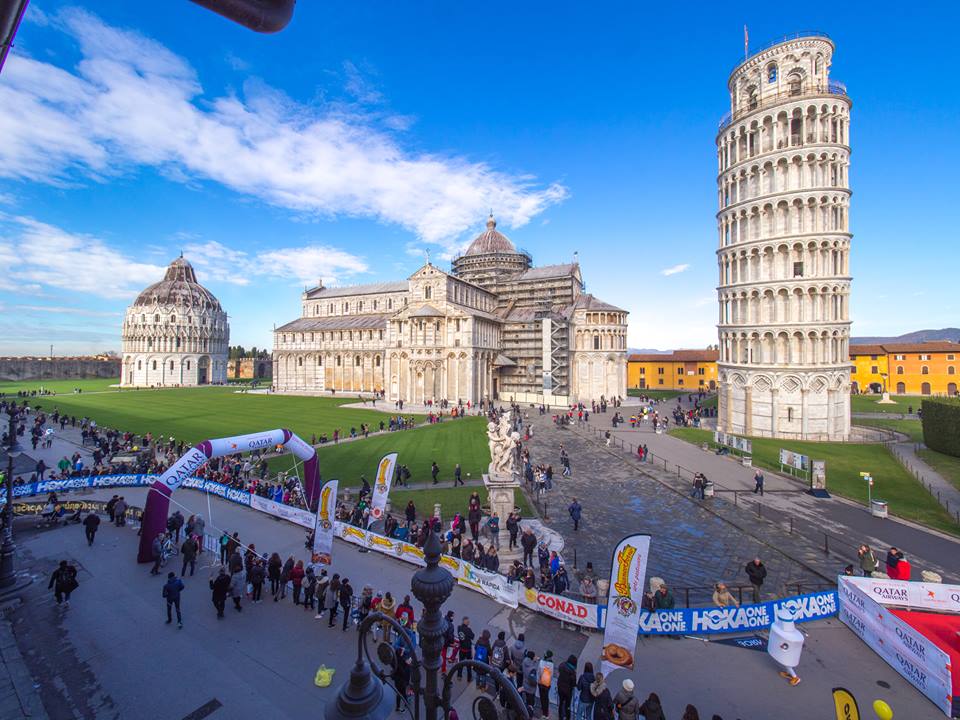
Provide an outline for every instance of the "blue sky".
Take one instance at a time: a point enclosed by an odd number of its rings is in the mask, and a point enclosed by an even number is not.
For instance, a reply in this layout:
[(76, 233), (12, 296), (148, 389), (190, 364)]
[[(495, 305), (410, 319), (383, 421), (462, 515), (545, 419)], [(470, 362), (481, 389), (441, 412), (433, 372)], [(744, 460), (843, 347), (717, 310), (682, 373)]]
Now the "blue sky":
[(873, 335), (958, 324), (956, 170), (960, 163), (960, 91), (952, 50), (960, 13), (953, 4), (835, 3), (770, 13), (770, 3), (688, 4), (651, 10), (638, 3), (299, 2), (291, 26), (275, 36), (257, 35), (183, 0), (152, 3), (105, 0), (84, 3), (33, 0), (0, 80), (0, 348), (0, 354), (45, 353), (52, 342), (58, 354), (118, 349), (122, 310), (182, 249), (231, 315), (232, 343), (270, 347), (272, 327), (298, 316), (300, 291), (322, 276), (328, 285), (404, 278), (422, 264), (425, 248), (442, 265), (480, 230), (491, 207), (504, 231), (540, 264), (568, 261), (578, 252), (589, 291), (631, 311), (629, 341), (632, 347), (699, 347), (715, 341), (716, 230), (715, 131), (727, 107), (726, 76), (742, 57), (745, 22), (754, 48), (782, 34), (812, 27), (827, 32), (838, 44), (830, 76), (846, 83), (854, 102), (852, 126), (853, 334)]

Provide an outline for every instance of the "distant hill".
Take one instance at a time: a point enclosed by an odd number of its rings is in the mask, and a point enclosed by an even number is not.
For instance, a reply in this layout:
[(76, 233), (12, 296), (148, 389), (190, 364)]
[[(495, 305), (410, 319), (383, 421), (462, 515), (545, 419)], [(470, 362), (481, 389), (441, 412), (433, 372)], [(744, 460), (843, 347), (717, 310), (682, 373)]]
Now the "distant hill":
[(628, 348), (627, 353), (630, 354), (669, 354), (673, 351), (669, 350), (661, 350), (645, 348)]
[(960, 342), (960, 328), (945, 328), (941, 329), (932, 329), (915, 331), (894, 337), (868, 336), (851, 338), (850, 343), (855, 344), (909, 343), (917, 343), (931, 341), (943, 341)]

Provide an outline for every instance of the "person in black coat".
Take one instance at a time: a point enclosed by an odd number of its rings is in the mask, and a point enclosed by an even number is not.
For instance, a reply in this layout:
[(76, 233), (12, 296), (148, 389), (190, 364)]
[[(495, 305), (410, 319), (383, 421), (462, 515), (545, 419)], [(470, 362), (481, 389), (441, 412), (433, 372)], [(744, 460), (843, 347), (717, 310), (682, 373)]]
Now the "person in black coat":
[(92, 546), (98, 528), (100, 523), (100, 517), (94, 512), (89, 512), (83, 522), (85, 530), (85, 535), (88, 542), (88, 546)]
[(396, 691), (396, 698), (395, 711), (399, 713), (402, 709), (402, 704), (405, 700), (405, 697), (410, 678), (410, 659), (404, 648), (401, 647), (396, 649), (396, 659), (394, 668), (391, 676), (393, 680)]
[(61, 560), (57, 568), (52, 574), (48, 585), (48, 589), (53, 589), (56, 600), (58, 605), (65, 603), (68, 607), (71, 593), (78, 587), (77, 574), (76, 568), (65, 560)]
[(745, 566), (745, 571), (753, 587), (754, 597), (754, 603), (760, 603), (760, 589), (767, 574), (767, 570), (758, 556), (752, 561)]
[(343, 612), (343, 624), (342, 629), (346, 632), (351, 616), (351, 607), (353, 596), (353, 590), (348, 578), (344, 578), (341, 582), (339, 592), (339, 603)]
[(560, 665), (557, 675), (558, 713), (559, 720), (570, 720), (573, 695), (577, 682), (577, 657), (571, 654), (565, 662)]
[(218, 576), (215, 580), (210, 580), (210, 587), (212, 591), (212, 601), (217, 611), (217, 618), (223, 618), (226, 600), (230, 591), (231, 579), (222, 566)]

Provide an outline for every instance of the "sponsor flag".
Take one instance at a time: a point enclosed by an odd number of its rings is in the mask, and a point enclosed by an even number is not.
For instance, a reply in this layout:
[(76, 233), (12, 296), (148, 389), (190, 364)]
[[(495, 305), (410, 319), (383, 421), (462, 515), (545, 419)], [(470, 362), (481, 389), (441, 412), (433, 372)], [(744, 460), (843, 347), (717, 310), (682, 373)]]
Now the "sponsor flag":
[(605, 674), (620, 668), (632, 669), (640, 619), (640, 604), (643, 594), (650, 543), (650, 536), (646, 534), (635, 534), (624, 538), (617, 546), (613, 554), (602, 654), (602, 667)]
[(837, 720), (859, 720), (860, 717), (857, 703), (851, 692), (843, 688), (833, 688), (833, 697), (835, 705)]
[(385, 511), (386, 503), (392, 484), (398, 453), (390, 453), (382, 457), (378, 465), (372, 495), (369, 526), (374, 522), (382, 519)]
[(338, 479), (333, 479), (324, 484), (321, 490), (316, 519), (312, 552), (314, 562), (328, 565), (332, 564), (332, 554), (334, 534), (334, 523), (338, 485)]

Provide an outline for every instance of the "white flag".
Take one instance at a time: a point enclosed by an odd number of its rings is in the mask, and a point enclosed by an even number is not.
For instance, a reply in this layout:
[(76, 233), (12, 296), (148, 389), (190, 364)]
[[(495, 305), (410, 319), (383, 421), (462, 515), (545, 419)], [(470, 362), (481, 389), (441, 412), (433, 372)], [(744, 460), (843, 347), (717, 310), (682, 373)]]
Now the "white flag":
[(338, 485), (338, 479), (333, 479), (324, 484), (321, 490), (316, 519), (312, 551), (314, 562), (328, 565), (332, 564), (332, 555), (334, 532), (334, 523)]
[(389, 453), (380, 460), (378, 465), (373, 488), (370, 515), (370, 524), (383, 518), (387, 500), (392, 484), (398, 453)]

